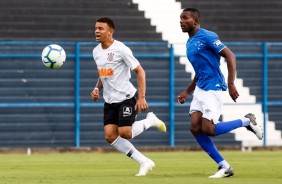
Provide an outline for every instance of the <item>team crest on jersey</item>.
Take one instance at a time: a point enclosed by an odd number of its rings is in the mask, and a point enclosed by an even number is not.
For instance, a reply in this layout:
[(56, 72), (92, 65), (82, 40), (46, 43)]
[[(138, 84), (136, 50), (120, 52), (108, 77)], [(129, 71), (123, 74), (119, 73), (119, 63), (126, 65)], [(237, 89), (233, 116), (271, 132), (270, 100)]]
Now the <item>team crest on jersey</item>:
[(123, 117), (126, 117), (131, 115), (132, 113), (132, 107), (128, 107), (124, 106), (123, 109)]
[(110, 62), (112, 62), (114, 59), (114, 53), (111, 52), (109, 53), (108, 54), (107, 60)]
[(213, 43), (215, 44), (213, 45), (218, 46), (222, 45), (222, 42), (219, 40), (218, 40)]

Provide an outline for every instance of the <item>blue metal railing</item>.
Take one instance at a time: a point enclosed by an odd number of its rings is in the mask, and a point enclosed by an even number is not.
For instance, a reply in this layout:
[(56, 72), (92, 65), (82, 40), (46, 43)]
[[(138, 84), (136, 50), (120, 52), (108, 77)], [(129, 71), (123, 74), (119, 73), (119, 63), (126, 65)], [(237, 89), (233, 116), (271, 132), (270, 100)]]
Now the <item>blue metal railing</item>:
[(175, 146), (175, 134), (174, 136), (175, 131), (174, 126), (175, 128), (174, 121), (175, 123), (174, 119), (175, 115), (174, 116), (175, 110), (175, 97), (174, 90), (175, 92), (174, 85), (175, 87), (174, 82), (174, 64), (175, 58), (174, 53), (174, 49), (173, 45), (170, 45), (170, 146)]

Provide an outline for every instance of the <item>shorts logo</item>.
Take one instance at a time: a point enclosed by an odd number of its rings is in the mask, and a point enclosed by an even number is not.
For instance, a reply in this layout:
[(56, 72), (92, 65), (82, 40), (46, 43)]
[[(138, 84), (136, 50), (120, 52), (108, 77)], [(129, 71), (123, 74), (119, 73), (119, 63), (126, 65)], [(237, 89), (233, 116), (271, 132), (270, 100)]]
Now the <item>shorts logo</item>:
[(123, 117), (126, 117), (131, 115), (132, 113), (132, 107), (123, 107)]
[(205, 113), (210, 114), (211, 112), (211, 110), (209, 109), (205, 109)]

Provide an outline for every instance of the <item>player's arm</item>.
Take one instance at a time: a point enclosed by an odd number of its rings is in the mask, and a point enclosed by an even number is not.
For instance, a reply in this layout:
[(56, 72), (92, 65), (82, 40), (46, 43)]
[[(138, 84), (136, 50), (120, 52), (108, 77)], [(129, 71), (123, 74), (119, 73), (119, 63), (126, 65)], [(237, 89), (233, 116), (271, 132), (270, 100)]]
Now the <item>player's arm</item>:
[(135, 107), (139, 112), (143, 111), (147, 111), (148, 110), (148, 106), (145, 98), (146, 90), (146, 75), (144, 70), (141, 65), (138, 65), (133, 71), (135, 72), (137, 76), (138, 92), (138, 99), (136, 104)]
[(237, 90), (234, 81), (235, 83), (236, 71), (236, 58), (234, 54), (229, 48), (226, 47), (222, 50), (221, 50), (219, 54), (226, 59), (228, 71), (228, 77), (227, 81), (228, 85), (229, 94), (233, 100), (235, 103), (236, 101), (236, 100), (239, 96), (239, 94)]
[(98, 79), (98, 80), (94, 88), (91, 93), (92, 100), (94, 101), (98, 101), (100, 96), (99, 94), (100, 90), (104, 87), (103, 86), (102, 82), (99, 76)]
[(192, 81), (185, 90), (178, 95), (178, 103), (179, 103), (183, 104), (187, 98), (190, 93), (195, 90), (197, 80), (196, 76), (195, 76)]

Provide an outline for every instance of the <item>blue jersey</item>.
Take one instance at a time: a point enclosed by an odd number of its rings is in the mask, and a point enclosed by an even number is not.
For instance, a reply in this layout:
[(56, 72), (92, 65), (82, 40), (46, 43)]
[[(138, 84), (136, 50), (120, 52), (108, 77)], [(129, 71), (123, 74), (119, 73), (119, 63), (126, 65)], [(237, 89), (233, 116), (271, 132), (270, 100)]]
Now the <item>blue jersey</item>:
[(227, 87), (224, 77), (220, 69), (220, 57), (219, 52), (226, 47), (219, 39), (216, 33), (200, 28), (196, 34), (188, 39), (186, 46), (186, 51), (188, 59), (191, 63), (193, 67), (196, 74), (197, 81), (196, 85), (201, 89), (206, 91), (209, 90), (221, 90), (226, 91)]

